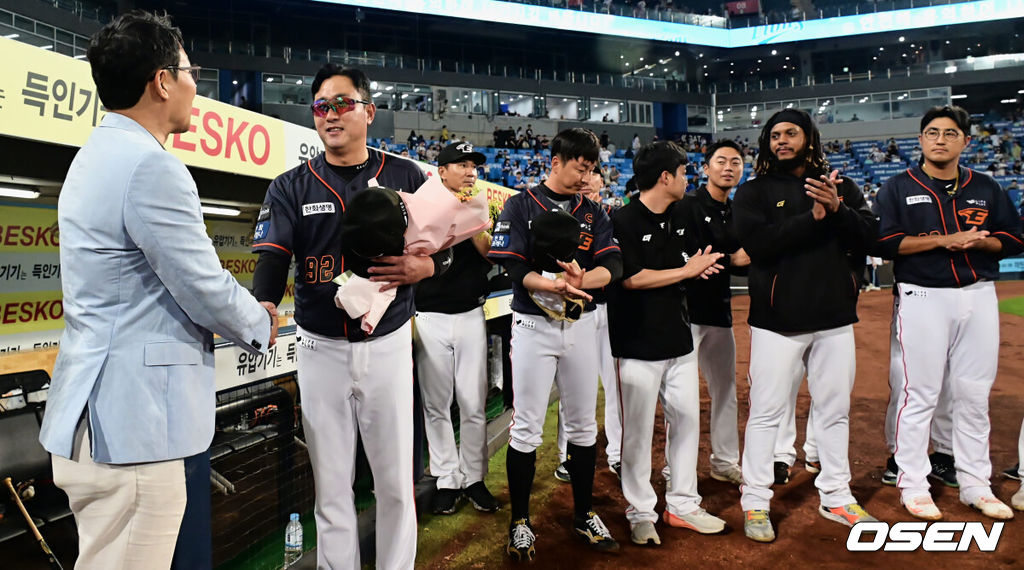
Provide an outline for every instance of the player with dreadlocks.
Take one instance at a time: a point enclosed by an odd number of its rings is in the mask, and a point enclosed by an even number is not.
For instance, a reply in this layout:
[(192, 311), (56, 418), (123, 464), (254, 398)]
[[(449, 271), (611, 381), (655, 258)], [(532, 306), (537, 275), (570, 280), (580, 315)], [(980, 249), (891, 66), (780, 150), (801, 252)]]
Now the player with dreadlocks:
[(819, 133), (810, 116), (802, 110), (788, 109), (773, 114), (761, 132), (756, 170), (759, 176), (738, 188), (733, 207), (733, 218), (739, 241), (751, 259), (749, 274), (751, 345), (749, 377), (750, 387), (750, 412), (745, 434), (742, 498), (746, 536), (758, 542), (772, 542), (776, 537), (768, 515), (774, 479), (773, 450), (778, 431), (796, 394), (795, 389), (806, 373), (815, 411), (810, 420), (817, 439), (821, 471), (815, 481), (821, 502), (819, 513), (825, 518), (850, 526), (859, 522), (876, 520), (863, 510), (851, 493), (848, 455), (850, 395), (855, 377), (854, 324), (859, 286), (856, 272), (877, 235), (877, 222), (854, 181), (831, 172), (823, 154)]

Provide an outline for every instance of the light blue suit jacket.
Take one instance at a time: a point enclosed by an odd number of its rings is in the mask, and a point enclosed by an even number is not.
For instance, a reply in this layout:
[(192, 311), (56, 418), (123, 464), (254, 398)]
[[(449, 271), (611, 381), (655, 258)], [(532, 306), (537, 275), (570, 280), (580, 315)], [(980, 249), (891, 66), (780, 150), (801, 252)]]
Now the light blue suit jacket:
[(84, 411), (88, 416), (94, 462), (119, 464), (161, 461), (191, 456), (206, 449), (213, 438), (215, 414), (213, 332), (253, 352), (267, 349), (271, 322), (267, 311), (221, 265), (204, 226), (196, 184), (185, 166), (136, 121), (116, 113), (108, 113), (75, 157), (59, 197), (58, 215), (65, 327), (51, 383), (39, 441), (53, 454), (71, 457), (74, 435)]

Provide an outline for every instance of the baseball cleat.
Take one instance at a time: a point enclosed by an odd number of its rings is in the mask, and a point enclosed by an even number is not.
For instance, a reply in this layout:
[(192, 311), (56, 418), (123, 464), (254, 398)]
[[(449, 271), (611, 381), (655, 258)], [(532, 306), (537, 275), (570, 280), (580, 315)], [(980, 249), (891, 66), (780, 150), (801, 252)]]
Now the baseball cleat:
[(1024, 511), (1024, 486), (1023, 484), (1019, 490), (1014, 494), (1011, 500), (1011, 503), (1014, 509)]
[(820, 473), (821, 469), (821, 465), (820, 461), (815, 461), (805, 460), (805, 469), (808, 473), (815, 474)]
[(749, 538), (754, 541), (767, 543), (775, 540), (776, 536), (769, 517), (769, 511), (758, 509), (754, 510), (745, 511), (744, 533)]
[(979, 511), (984, 515), (997, 520), (1008, 520), (1013, 518), (1013, 511), (1004, 503), (995, 497), (990, 495), (988, 496), (983, 496), (972, 502), (960, 501), (965, 504)]
[(731, 465), (721, 470), (713, 468), (711, 469), (710, 474), (711, 478), (720, 481), (731, 483), (737, 485), (741, 485), (743, 481), (741, 468), (737, 465)]
[(957, 481), (953, 457), (947, 454), (938, 452), (933, 452), (929, 457), (932, 469), (928, 476), (930, 478), (941, 482), (949, 487), (956, 488), (960, 487)]
[(486, 487), (483, 481), (478, 481), (465, 489), (464, 493), (469, 499), (476, 510), (484, 512), (493, 513), (500, 510), (500, 505)]
[(881, 482), (886, 485), (895, 486), (897, 482), (899, 470), (895, 460), (894, 456), (890, 456), (887, 461), (885, 470), (882, 475)]
[(829, 508), (822, 505), (819, 506), (819, 514), (825, 518), (850, 527), (861, 522), (878, 522), (878, 519), (869, 514), (857, 503), (852, 503), (842, 506)]
[(458, 504), (462, 494), (462, 490), (454, 489), (438, 488), (435, 493), (432, 501), (432, 505), (431, 509), (434, 514), (445, 515), (449, 515), (455, 513), (458, 508)]
[(618, 543), (613, 539), (607, 528), (595, 512), (591, 511), (582, 516), (576, 516), (574, 519), (573, 530), (575, 534), (592, 548), (596, 550), (609, 551), (617, 550), (619, 547)]
[(790, 466), (783, 462), (776, 461), (774, 464), (774, 485), (783, 485), (789, 483), (790, 471)]
[(901, 502), (910, 514), (915, 517), (923, 520), (936, 521), (942, 519), (942, 514), (935, 504), (931, 496), (924, 495), (905, 500), (901, 496)]
[(617, 462), (609, 464), (609, 470), (617, 476), (621, 481), (621, 461)]
[(509, 532), (509, 541), (506, 549), (509, 556), (513, 561), (520, 562), (528, 562), (533, 560), (535, 556), (535, 543), (536, 539), (529, 521), (526, 517), (515, 521), (510, 525)]
[(663, 467), (661, 472), (666, 484), (666, 490), (671, 490), (671, 468), (667, 465)]
[(1012, 467), (1002, 471), (1002, 475), (1007, 478), (1019, 481), (1022, 480), (1019, 470), (1020, 464), (1018, 463)]
[(554, 473), (554, 477), (558, 480), (564, 482), (571, 482), (571, 477), (564, 461), (555, 469)]
[(673, 527), (690, 529), (702, 534), (716, 534), (725, 530), (725, 521), (709, 513), (704, 508), (699, 508), (692, 512), (684, 515), (676, 515), (666, 510), (663, 515), (663, 519), (666, 524)]
[(631, 524), (631, 541), (635, 544), (644, 546), (650, 545), (661, 546), (660, 538), (656, 530), (653, 522), (647, 521), (640, 522)]

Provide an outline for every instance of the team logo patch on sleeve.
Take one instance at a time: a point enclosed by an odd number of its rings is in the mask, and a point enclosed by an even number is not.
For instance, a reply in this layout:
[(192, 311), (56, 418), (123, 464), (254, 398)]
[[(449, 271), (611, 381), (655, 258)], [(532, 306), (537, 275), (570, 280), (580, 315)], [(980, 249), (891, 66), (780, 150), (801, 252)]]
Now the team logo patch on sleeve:
[(270, 226), (270, 219), (259, 222), (256, 226), (254, 232), (253, 240), (258, 241), (264, 238), (268, 235)]
[(906, 204), (909, 205), (919, 204), (926, 203), (928, 204), (933, 203), (931, 197), (926, 195), (918, 195), (916, 196), (908, 196), (906, 199)]
[(508, 232), (510, 229), (510, 222), (506, 221), (500, 221), (495, 225), (494, 230), (495, 233)]
[(495, 233), (492, 238), (491, 248), (503, 248), (509, 246), (509, 235), (506, 233)]
[(335, 213), (335, 205), (331, 202), (323, 202), (317, 203), (303, 204), (302, 208), (303, 216), (332, 213)]
[(271, 215), (271, 210), (270, 206), (263, 206), (260, 210), (257, 221), (261, 222), (270, 219)]

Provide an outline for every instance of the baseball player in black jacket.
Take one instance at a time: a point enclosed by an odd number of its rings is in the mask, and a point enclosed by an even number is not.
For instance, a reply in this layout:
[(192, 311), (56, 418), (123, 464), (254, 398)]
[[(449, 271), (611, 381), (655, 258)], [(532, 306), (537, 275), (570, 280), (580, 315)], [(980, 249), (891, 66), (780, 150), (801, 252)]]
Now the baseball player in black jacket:
[(774, 479), (772, 453), (780, 423), (784, 420), (793, 384), (801, 382), (805, 372), (814, 406), (813, 420), (822, 468), (815, 482), (821, 500), (820, 515), (849, 526), (858, 522), (876, 520), (863, 510), (851, 493), (848, 455), (850, 398), (856, 367), (853, 327), (859, 288), (856, 271), (877, 234), (877, 223), (855, 182), (828, 171), (816, 126), (806, 111), (787, 109), (773, 114), (761, 132), (755, 179), (740, 186), (734, 202), (734, 221), (740, 243), (751, 258), (749, 273), (751, 344), (750, 371), (750, 412), (744, 440), (742, 506), (746, 514), (745, 534), (754, 541), (769, 542), (776, 538), (768, 514)]

